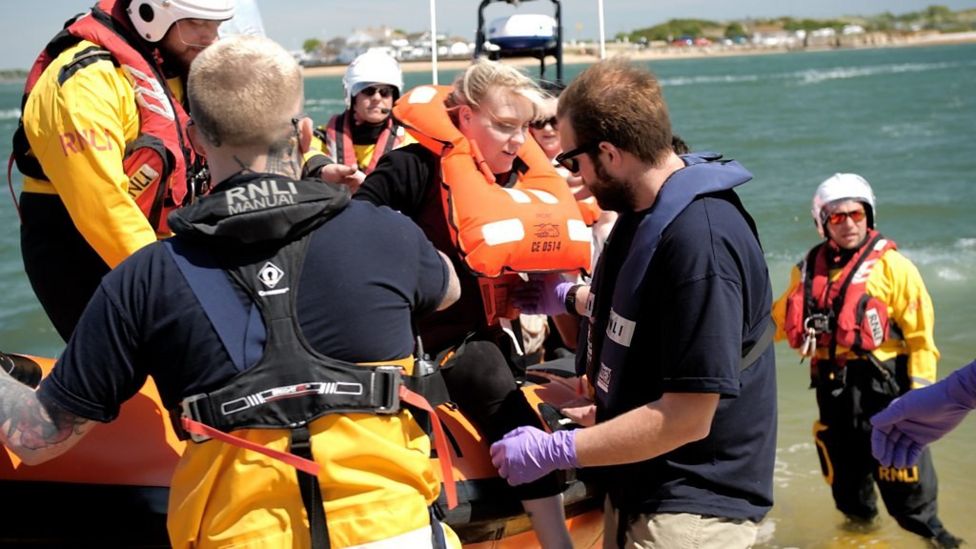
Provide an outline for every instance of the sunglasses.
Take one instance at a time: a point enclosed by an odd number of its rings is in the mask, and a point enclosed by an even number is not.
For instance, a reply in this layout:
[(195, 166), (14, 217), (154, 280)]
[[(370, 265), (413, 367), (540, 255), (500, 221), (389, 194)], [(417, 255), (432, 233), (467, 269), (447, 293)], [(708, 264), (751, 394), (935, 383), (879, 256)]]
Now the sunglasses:
[(600, 142), (596, 141), (559, 154), (556, 157), (554, 161), (574, 174), (579, 173), (579, 162), (576, 157), (584, 153), (595, 151), (598, 147)]
[(838, 225), (844, 222), (845, 218), (850, 218), (854, 223), (858, 223), (862, 221), (866, 218), (866, 212), (863, 210), (854, 210), (856, 211), (844, 212), (836, 212), (828, 215), (827, 220), (832, 225)]
[(531, 121), (530, 125), (533, 129), (540, 130), (544, 129), (548, 125), (555, 129), (558, 123), (557, 119), (554, 115), (553, 117), (537, 120)]
[(392, 96), (393, 92), (393, 88), (389, 86), (370, 86), (361, 90), (360, 93), (367, 97), (371, 97), (378, 92), (382, 98), (388, 98)]

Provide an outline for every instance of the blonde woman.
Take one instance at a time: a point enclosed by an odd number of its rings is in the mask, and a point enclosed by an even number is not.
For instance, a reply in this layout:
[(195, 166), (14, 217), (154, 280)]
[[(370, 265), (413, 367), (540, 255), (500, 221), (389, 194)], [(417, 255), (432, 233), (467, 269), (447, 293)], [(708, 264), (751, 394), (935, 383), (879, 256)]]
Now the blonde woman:
[[(396, 209), (413, 219), (438, 249), (452, 258), (461, 283), (461, 298), (456, 304), (421, 321), (418, 327), (426, 347), (440, 361), (452, 398), (492, 442), (508, 431), (523, 425), (541, 426), (539, 420), (517, 386), (513, 373), (519, 342), (486, 316), (479, 280), (451, 236), (455, 225), (444, 208), (445, 181), (458, 187), (457, 192), (514, 185), (528, 173), (544, 173), (559, 181), (550, 163), (531, 142), (534, 156), (525, 152), (529, 123), (535, 119), (544, 94), (533, 81), (515, 69), (496, 62), (483, 61), (470, 66), (449, 88), (420, 87), (398, 102), (394, 114), (412, 130), (420, 142), (392, 151), (385, 155), (354, 197)], [(543, 547), (571, 547), (562, 507), (562, 485), (554, 474), (516, 489)], [(447, 162), (445, 156), (467, 150), (473, 161)], [(572, 202), (567, 192), (564, 200)]]

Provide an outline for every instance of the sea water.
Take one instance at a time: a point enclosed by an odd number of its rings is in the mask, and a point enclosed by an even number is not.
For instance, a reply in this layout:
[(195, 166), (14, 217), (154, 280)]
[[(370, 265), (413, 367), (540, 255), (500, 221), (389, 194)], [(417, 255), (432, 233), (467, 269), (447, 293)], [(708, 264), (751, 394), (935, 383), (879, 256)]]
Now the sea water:
[[(942, 355), (939, 378), (976, 357), (976, 221), (976, 44), (965, 45), (816, 52), (647, 62), (662, 82), (675, 130), (696, 150), (718, 151), (743, 163), (756, 177), (739, 192), (758, 225), (777, 297), (784, 290), (790, 268), (817, 239), (810, 215), (810, 202), (815, 186), (835, 172), (857, 172), (871, 182), (877, 196), (877, 225), (918, 266), (935, 304), (936, 340)], [(904, 532), (884, 513), (873, 531), (850, 531), (833, 505), (828, 488), (822, 478), (811, 435), (816, 408), (806, 372), (794, 352), (781, 343), (777, 347), (780, 416), (775, 483), (775, 507), (761, 526), (761, 547), (926, 547), (917, 537)], [(0, 349), (54, 356), (64, 347), (33, 296), (20, 259), (17, 212), (10, 200), (0, 200)], [(976, 484), (971, 456), (976, 454), (976, 418), (971, 418), (933, 448), (940, 484), (940, 515), (950, 531), (976, 544), (976, 525), (969, 516)], [(305, 109), (319, 124), (343, 108), (341, 79), (337, 77), (308, 78)], [(0, 153), (7, 158), (18, 115), (22, 83), (0, 83)], [(407, 87), (430, 82), (430, 74), (405, 74)], [(567, 81), (585, 67), (566, 66)], [(443, 71), (439, 81), (449, 82), (455, 73)], [(20, 177), (15, 172), (12, 184), (19, 193)]]

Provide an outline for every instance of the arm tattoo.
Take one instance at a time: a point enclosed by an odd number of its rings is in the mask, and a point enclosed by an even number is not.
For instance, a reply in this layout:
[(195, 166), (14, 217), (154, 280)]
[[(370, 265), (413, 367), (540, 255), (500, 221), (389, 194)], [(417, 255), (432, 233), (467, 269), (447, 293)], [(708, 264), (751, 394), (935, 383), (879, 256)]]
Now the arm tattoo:
[(0, 442), (23, 457), (22, 452), (42, 454), (48, 454), (53, 457), (61, 452), (56, 447), (77, 435), (82, 435), (89, 429), (85, 426), (91, 422), (72, 414), (56, 406), (44, 406), (31, 388), (17, 381), (5, 372), (0, 371)]

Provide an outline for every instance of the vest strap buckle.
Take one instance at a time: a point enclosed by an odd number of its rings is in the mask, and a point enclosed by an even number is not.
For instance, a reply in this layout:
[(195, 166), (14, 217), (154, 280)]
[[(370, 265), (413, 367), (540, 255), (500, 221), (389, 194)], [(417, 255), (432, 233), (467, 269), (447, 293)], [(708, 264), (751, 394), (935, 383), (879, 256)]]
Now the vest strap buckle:
[(381, 395), (382, 399), (376, 409), (377, 414), (391, 415), (398, 413), (401, 407), (400, 402), (400, 387), (403, 382), (403, 372), (402, 368), (395, 366), (380, 366), (375, 368), (373, 377), (374, 389), (384, 391)]
[[(204, 393), (188, 396), (180, 402), (181, 416), (197, 422), (203, 423), (198, 406), (198, 402), (208, 397), (208, 395)], [(178, 434), (182, 440), (187, 436), (194, 442), (200, 443), (208, 440), (212, 437), (203, 434), (191, 432), (185, 430)], [(174, 425), (181, 425), (183, 422), (174, 422)]]
[(804, 321), (804, 327), (806, 331), (813, 330), (817, 336), (831, 331), (831, 318), (829, 315), (821, 313), (815, 313), (807, 317)]

